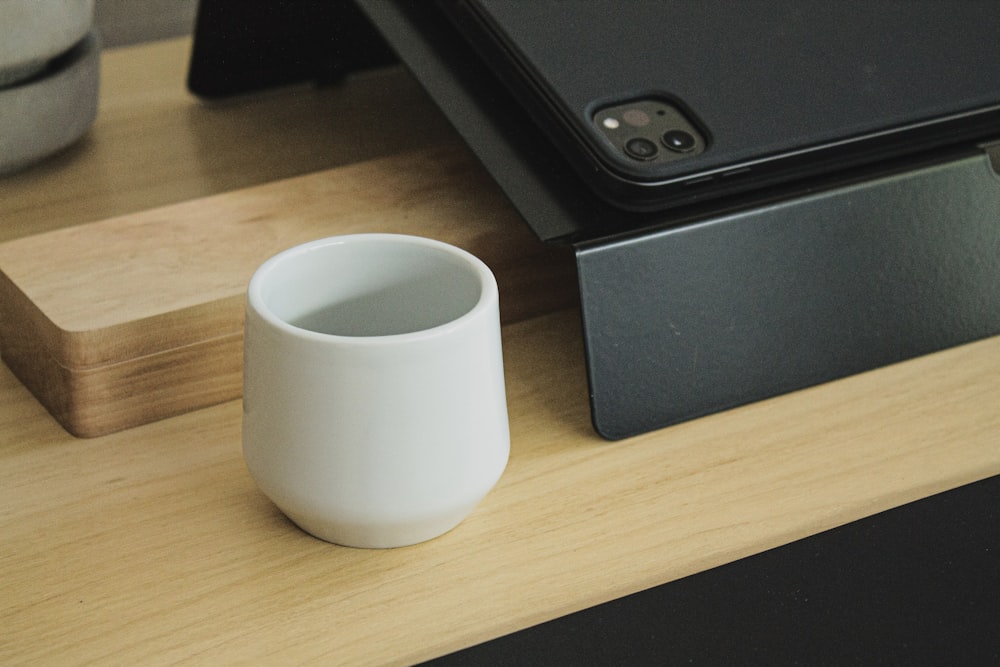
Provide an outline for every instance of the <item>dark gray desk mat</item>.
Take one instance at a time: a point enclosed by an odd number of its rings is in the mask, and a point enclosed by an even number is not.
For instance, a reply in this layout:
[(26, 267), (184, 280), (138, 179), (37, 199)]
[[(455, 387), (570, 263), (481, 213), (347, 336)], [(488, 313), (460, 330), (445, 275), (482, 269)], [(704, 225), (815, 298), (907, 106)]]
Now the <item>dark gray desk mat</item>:
[(454, 665), (803, 665), (888, 664), (911, 665), (1000, 665), (1000, 475), (943, 493), (745, 559), (545, 623), (426, 663), (438, 667)]

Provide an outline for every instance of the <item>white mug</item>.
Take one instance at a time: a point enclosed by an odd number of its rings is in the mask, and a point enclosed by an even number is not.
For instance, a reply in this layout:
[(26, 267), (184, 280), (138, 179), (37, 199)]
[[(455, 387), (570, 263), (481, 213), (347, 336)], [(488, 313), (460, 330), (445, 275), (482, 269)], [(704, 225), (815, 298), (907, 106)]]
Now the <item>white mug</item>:
[(250, 473), (264, 493), (300, 528), (323, 540), (349, 546), (379, 548), (409, 545), (441, 535), (460, 523), (497, 482), (509, 458), (509, 433), (501, 351), (497, 284), (485, 263), (461, 249), (428, 238), (385, 234), (360, 234), (322, 239), (292, 248), (268, 260), (255, 273), (248, 286), (244, 351), (243, 452)]

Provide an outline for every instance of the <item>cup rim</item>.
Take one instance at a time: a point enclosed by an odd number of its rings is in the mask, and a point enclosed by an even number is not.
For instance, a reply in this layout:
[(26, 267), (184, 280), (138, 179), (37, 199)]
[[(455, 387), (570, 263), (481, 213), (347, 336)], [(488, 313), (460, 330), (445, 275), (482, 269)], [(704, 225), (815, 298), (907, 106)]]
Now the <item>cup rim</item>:
[[(498, 288), (494, 274), (482, 260), (462, 248), (434, 239), (414, 235), (385, 233), (359, 233), (331, 236), (302, 243), (275, 254), (258, 267), (250, 279), (247, 290), (247, 308), (252, 310), (269, 324), (288, 334), (307, 339), (319, 341), (336, 341), (342, 344), (369, 345), (385, 342), (406, 342), (432, 338), (446, 334), (468, 321), (479, 317), (498, 302)], [(461, 260), (473, 270), (478, 278), (480, 289), (479, 297), (474, 305), (460, 316), (447, 322), (428, 328), (406, 333), (365, 336), (354, 336), (319, 332), (294, 325), (277, 316), (266, 304), (261, 291), (269, 273), (279, 265), (295, 257), (334, 245), (341, 245), (364, 242), (390, 242), (427, 247), (442, 251)]]

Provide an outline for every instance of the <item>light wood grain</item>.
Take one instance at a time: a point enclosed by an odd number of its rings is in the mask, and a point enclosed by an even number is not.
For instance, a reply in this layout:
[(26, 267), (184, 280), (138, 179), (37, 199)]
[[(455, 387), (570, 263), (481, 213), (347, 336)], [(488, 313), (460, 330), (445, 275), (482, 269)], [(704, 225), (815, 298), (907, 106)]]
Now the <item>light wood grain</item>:
[[(438, 540), (394, 551), (363, 551), (332, 546), (310, 538), (290, 525), (255, 488), (240, 458), (240, 406), (237, 400), (95, 439), (79, 441), (66, 433), (5, 367), (0, 366), (0, 664), (310, 663), (375, 665), (411, 663), (763, 550), (893, 506), (1000, 472), (1000, 338), (993, 338), (616, 443), (602, 442), (590, 429), (577, 309), (568, 309), (505, 324), (503, 333), (512, 433), (512, 459), (499, 485), (463, 524)], [(17, 197), (0, 197), (4, 227), (26, 233), (160, 206), (156, 187), (135, 195), (134, 209), (108, 211), (122, 205), (110, 191), (79, 192), (82, 207), (100, 214), (68, 221), (35, 213), (31, 201), (53, 212), (39, 191), (72, 192), (80, 172), (68, 168), (65, 179), (41, 172), (20, 182)], [(132, 143), (131, 149), (187, 141), (184, 127), (136, 108), (128, 138), (100, 127), (92, 140)], [(176, 164), (159, 177), (194, 184), (195, 197), (225, 190), (200, 164)], [(129, 67), (154, 79), (179, 65), (157, 66), (157, 50), (144, 47), (121, 52)], [(126, 183), (131, 162), (103, 165)], [(88, 149), (78, 156), (83, 172), (95, 164)], [(163, 186), (176, 195), (189, 186)]]
[(261, 661), (371, 664), (412, 662), (738, 558), (940, 490), (999, 472), (1000, 339), (992, 339), (614, 444), (601, 441), (590, 432), (576, 311), (569, 311), (505, 326), (504, 339), (512, 430), (512, 460), (499, 485), (467, 521), (439, 540), (396, 551), (364, 551), (331, 546), (308, 537), (284, 520), (252, 484), (240, 460), (238, 401), (94, 440), (74, 441), (43, 415), (6, 371), (0, 374), (4, 441), (0, 454), (3, 551), (0, 574), (5, 586), (1, 662), (82, 662)]

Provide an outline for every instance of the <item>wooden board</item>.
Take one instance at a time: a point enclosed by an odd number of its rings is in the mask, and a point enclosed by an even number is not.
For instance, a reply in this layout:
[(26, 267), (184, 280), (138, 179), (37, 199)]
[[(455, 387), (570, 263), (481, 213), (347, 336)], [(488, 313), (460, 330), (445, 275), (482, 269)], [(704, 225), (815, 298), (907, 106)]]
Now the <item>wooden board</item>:
[(570, 249), (552, 249), (538, 243), (469, 154), (458, 146), (447, 146), (347, 166), (0, 244), (0, 352), (8, 366), (71, 433), (88, 438), (238, 397), (241, 391), (243, 302), (247, 282), (257, 266), (276, 252), (309, 240), (340, 234), (378, 232), (418, 234), (452, 243), (480, 257), (497, 273), (504, 321), (515, 321), (571, 304), (576, 294)]

